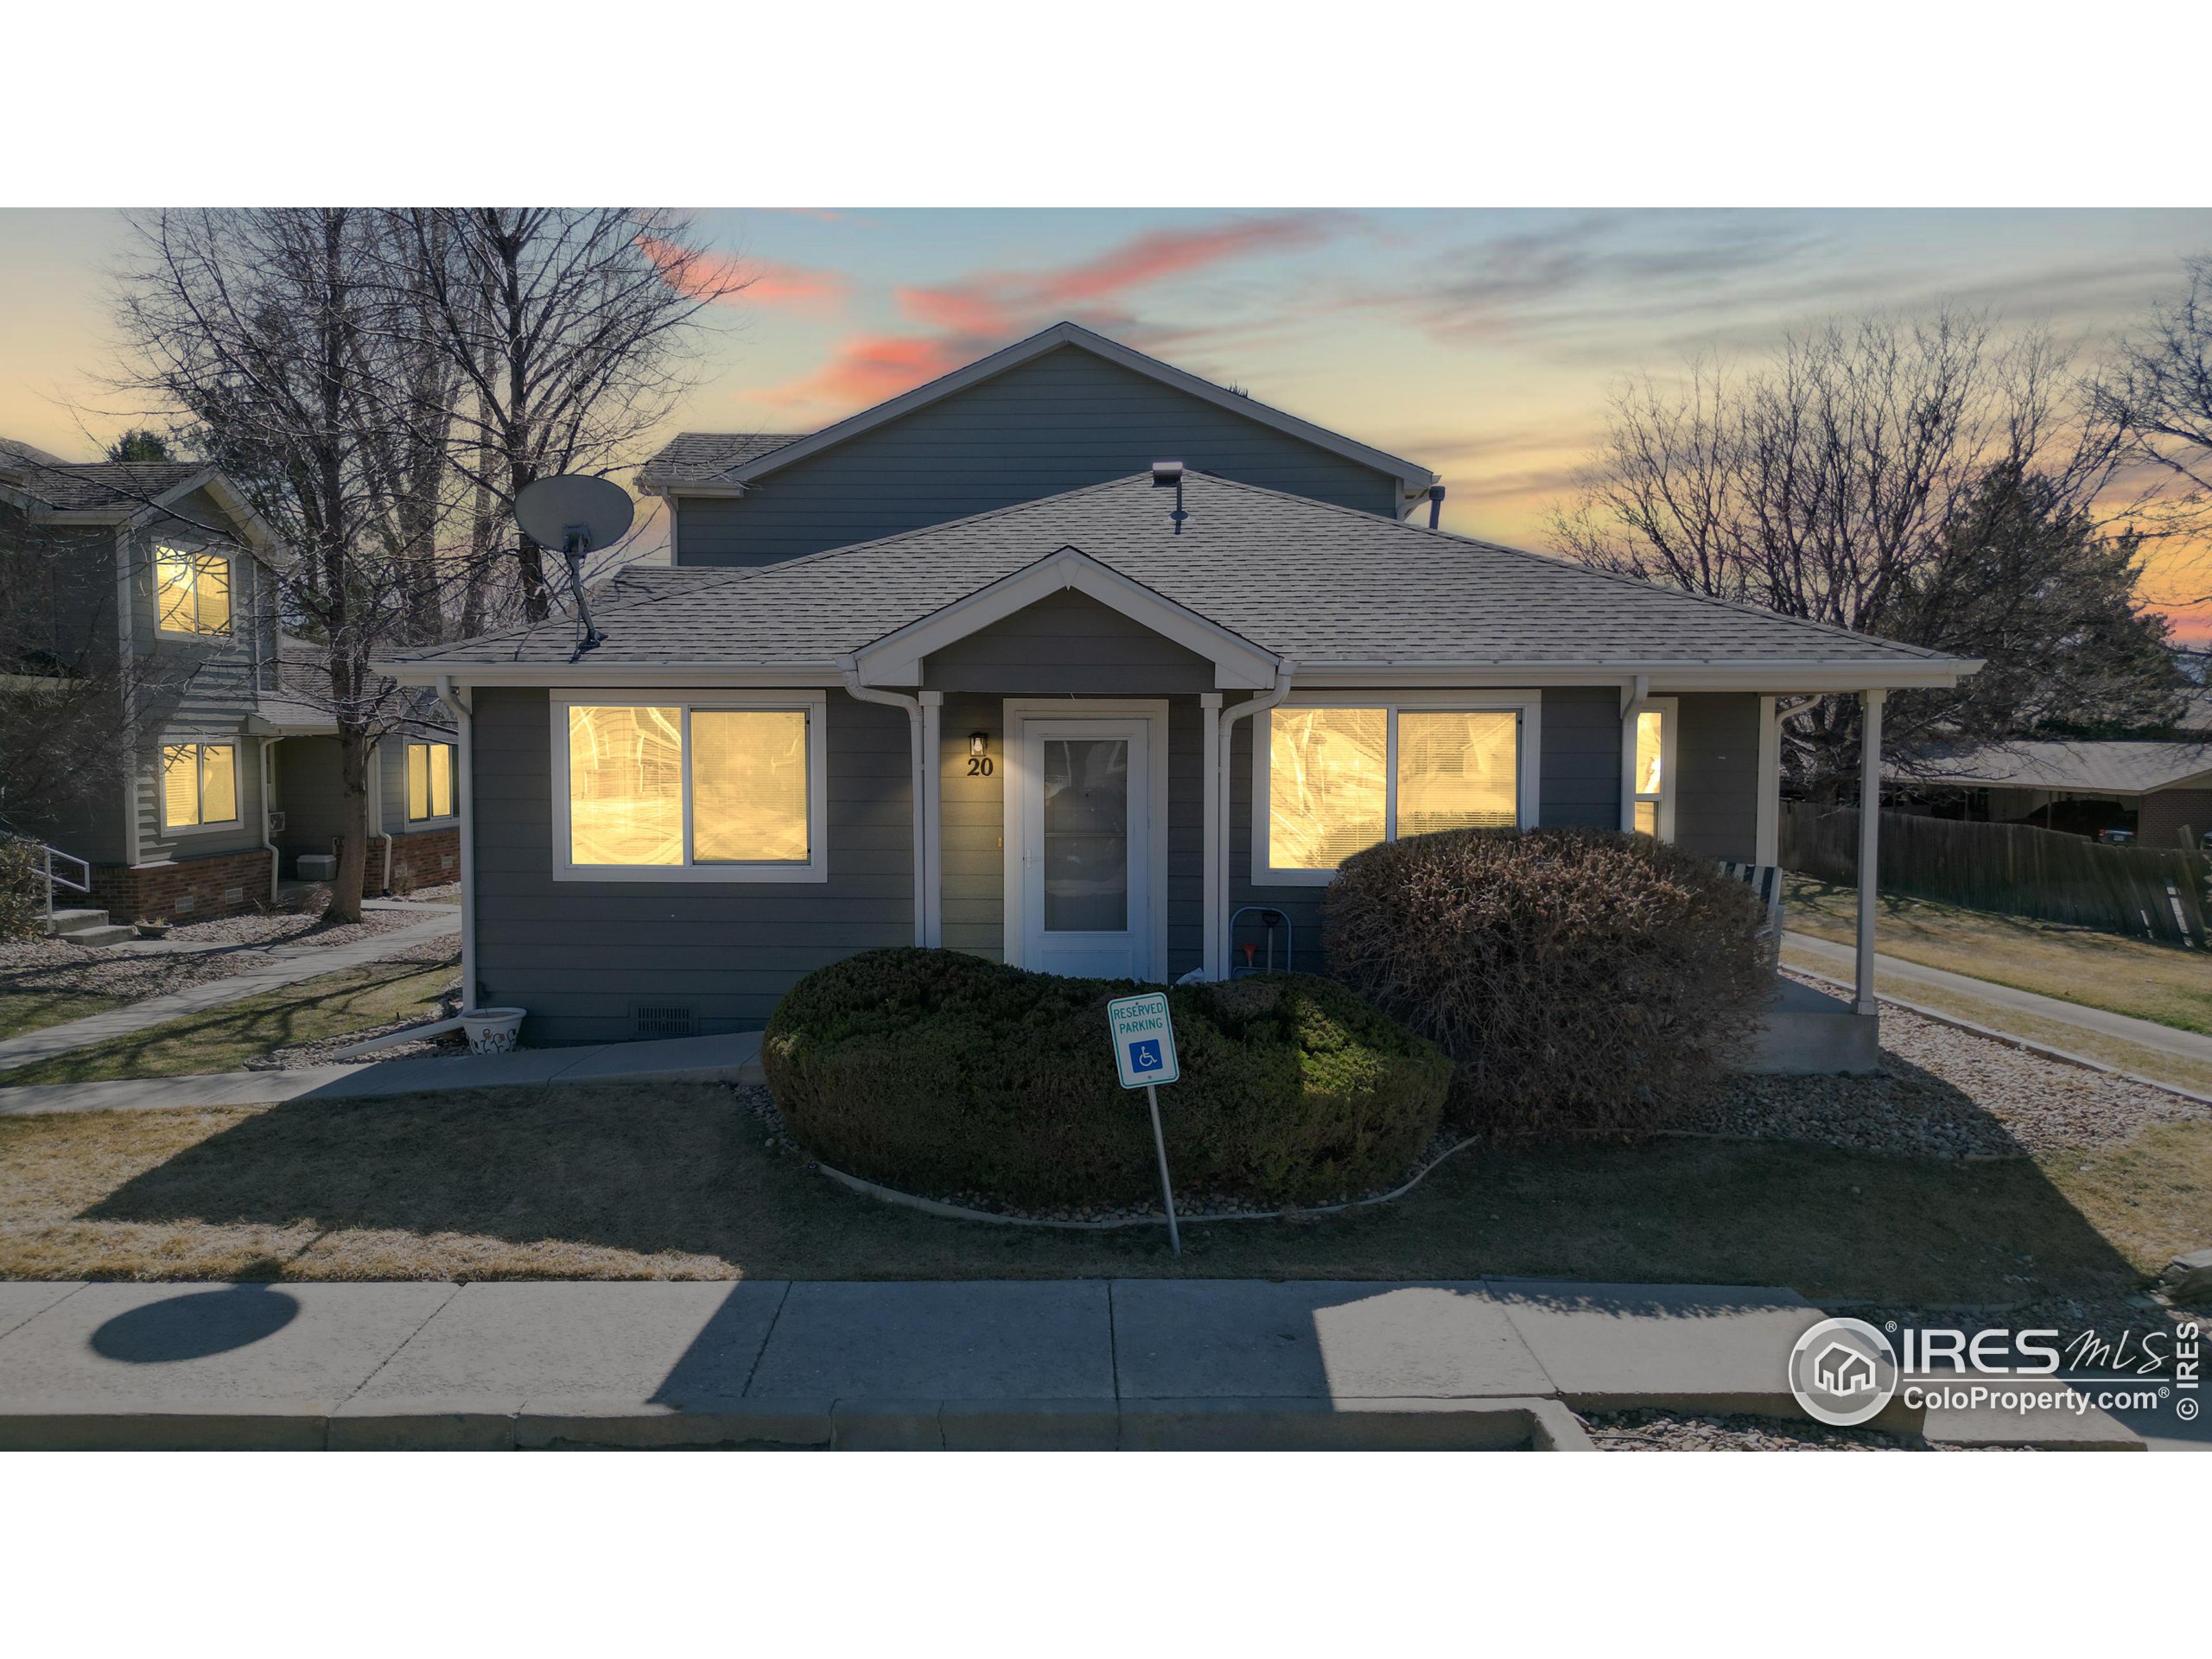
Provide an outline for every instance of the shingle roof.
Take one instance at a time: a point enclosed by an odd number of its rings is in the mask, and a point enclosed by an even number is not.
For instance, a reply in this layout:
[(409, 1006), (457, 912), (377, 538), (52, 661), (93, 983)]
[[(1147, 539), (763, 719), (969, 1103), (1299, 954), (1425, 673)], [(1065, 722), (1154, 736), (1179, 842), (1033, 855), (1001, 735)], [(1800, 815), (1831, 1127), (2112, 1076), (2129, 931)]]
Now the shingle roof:
[(715, 481), (730, 468), (751, 461), (796, 441), (800, 434), (748, 434), (681, 432), (642, 467), (636, 476), (639, 488), (649, 492), (676, 485)]
[(48, 509), (64, 512), (134, 511), (188, 480), (209, 469), (204, 462), (67, 463), (20, 441), (0, 439), (0, 467), (20, 489)]
[[(1949, 664), (1941, 653), (1600, 573), (1548, 557), (1196, 473), (1185, 479), (1184, 533), (1172, 534), (1173, 497), (1141, 474), (925, 529), (753, 569), (630, 567), (594, 611), (607, 640), (591, 656), (594, 665), (725, 663), (749, 667), (812, 666), (831, 662), (1067, 546), (1269, 652), (1303, 663), (1416, 668), (1787, 663)], [(575, 652), (574, 625), (565, 620), (414, 655), (416, 662), (567, 664)]]
[(1971, 786), (2141, 794), (2174, 786), (2212, 772), (2212, 742), (2050, 740), (2018, 741), (1963, 751), (1924, 763), (1910, 774), (1910, 781)]

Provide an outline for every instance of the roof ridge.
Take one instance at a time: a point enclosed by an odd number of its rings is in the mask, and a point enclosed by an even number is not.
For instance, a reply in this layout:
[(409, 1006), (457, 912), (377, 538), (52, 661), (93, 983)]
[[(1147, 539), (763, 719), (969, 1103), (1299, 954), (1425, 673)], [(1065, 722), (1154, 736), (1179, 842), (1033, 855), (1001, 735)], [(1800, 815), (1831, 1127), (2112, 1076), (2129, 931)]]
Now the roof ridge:
[(1947, 659), (1951, 654), (1739, 601), (1727, 600), (1604, 569), (1537, 551), (1410, 523), (1354, 508), (1193, 469), (1192, 475), (1234, 489), (1287, 500), (1364, 520), (1383, 522), (1414, 535), (1465, 544), (1626, 586), (1637, 591), (1669, 594), (1738, 613), (1784, 622), (1853, 639), (1872, 640), (1901, 650), (1919, 652), (1935, 660)]

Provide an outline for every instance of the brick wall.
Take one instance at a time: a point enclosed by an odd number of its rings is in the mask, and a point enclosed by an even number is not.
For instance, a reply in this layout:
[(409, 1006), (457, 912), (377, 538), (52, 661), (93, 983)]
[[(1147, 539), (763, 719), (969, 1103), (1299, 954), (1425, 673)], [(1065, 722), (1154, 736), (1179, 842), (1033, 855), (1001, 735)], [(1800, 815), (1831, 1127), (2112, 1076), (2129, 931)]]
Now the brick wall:
[(2171, 849), (2177, 845), (2177, 834), (2184, 824), (2200, 834), (2212, 828), (2212, 790), (2167, 790), (2143, 796), (2139, 803), (2138, 843), (2158, 849)]
[[(460, 873), (458, 827), (392, 836), (390, 890), (393, 895), (404, 895), (418, 888), (438, 886), (458, 880)], [(371, 837), (364, 874), (364, 893), (372, 896), (382, 890), (385, 849), (383, 838)]]
[(123, 924), (152, 917), (175, 922), (194, 922), (251, 912), (269, 899), (271, 854), (264, 849), (252, 849), (131, 866), (100, 865), (92, 867), (90, 905), (108, 911), (111, 920)]

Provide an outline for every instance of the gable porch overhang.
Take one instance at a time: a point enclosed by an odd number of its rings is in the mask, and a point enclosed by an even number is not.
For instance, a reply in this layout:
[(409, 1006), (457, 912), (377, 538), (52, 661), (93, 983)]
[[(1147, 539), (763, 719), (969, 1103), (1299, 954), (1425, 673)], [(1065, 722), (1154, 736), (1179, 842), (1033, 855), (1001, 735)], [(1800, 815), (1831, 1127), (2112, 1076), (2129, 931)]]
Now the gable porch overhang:
[(852, 660), (861, 684), (880, 687), (923, 684), (926, 657), (1065, 590), (1079, 593), (1212, 664), (1217, 690), (1259, 690), (1274, 685), (1282, 658), (1219, 624), (1115, 570), (1077, 548), (1066, 546), (887, 634), (856, 651)]

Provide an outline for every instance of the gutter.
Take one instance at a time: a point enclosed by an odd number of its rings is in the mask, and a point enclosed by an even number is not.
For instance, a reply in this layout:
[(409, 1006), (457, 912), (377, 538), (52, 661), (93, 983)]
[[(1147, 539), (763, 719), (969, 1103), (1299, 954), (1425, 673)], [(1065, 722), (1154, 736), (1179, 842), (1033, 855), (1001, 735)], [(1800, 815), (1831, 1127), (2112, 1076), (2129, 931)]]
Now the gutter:
[(458, 740), (459, 798), (457, 802), (461, 889), (462, 981), (461, 1007), (471, 1012), (478, 1007), (476, 895), (474, 851), (474, 817), (473, 807), (473, 710), (465, 688), (455, 688), (449, 675), (440, 675), (436, 683), (436, 697), (454, 721)]
[(1212, 935), (1211, 957), (1203, 966), (1208, 979), (1224, 980), (1228, 977), (1228, 912), (1231, 878), (1230, 858), (1231, 841), (1229, 819), (1232, 791), (1233, 727), (1239, 721), (1281, 704), (1290, 693), (1300, 665), (1293, 659), (1283, 659), (1277, 666), (1274, 686), (1269, 690), (1222, 709), (1216, 717), (1214, 773), (1211, 785), (1217, 810), (1210, 815), (1218, 844), (1207, 849), (1208, 868), (1215, 873), (1215, 894), (1207, 920), (1207, 931)]
[(912, 809), (913, 920), (916, 946), (927, 946), (931, 942), (929, 874), (934, 855), (932, 826), (928, 823), (929, 770), (925, 764), (923, 705), (920, 697), (868, 686), (861, 683), (855, 658), (847, 655), (839, 663), (844, 690), (856, 700), (903, 709), (909, 720)]

